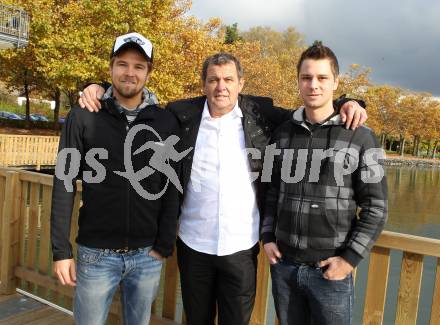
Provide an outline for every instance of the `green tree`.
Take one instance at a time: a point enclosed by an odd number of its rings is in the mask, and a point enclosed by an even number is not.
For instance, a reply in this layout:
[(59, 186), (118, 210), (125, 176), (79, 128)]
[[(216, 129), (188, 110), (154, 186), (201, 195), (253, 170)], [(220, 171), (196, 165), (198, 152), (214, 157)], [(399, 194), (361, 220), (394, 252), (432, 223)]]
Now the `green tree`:
[(237, 42), (238, 41), (242, 41), (242, 37), (240, 35), (239, 37), (238, 24), (236, 23), (232, 24), (234, 25), (226, 26), (225, 35), (225, 44), (233, 44)]

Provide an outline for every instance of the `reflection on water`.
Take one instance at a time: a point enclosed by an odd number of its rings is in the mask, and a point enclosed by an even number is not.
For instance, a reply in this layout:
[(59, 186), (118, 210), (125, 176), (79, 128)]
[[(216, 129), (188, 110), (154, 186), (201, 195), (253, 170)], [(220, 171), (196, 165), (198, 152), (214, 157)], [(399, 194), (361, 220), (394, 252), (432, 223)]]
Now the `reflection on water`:
[(389, 201), (389, 217), (386, 229), (388, 230), (435, 238), (440, 238), (440, 169), (436, 168), (404, 168), (388, 167), (386, 170), (388, 179)]

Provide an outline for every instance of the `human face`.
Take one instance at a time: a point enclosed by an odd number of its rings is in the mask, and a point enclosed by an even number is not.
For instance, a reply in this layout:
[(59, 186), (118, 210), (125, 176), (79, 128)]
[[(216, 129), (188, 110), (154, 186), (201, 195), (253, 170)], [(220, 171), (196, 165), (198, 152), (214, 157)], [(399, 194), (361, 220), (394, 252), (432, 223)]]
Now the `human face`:
[(206, 80), (204, 80), (203, 89), (207, 98), (209, 110), (212, 117), (219, 117), (231, 111), (237, 102), (238, 96), (242, 89), (244, 84), (244, 80), (239, 78), (236, 67), (234, 62), (230, 62), (220, 65), (214, 65), (212, 64), (208, 66)]
[[(113, 63), (110, 68), (110, 72), (112, 80), (114, 95), (118, 101), (122, 104), (135, 101), (140, 103), (143, 88), (149, 77), (149, 72), (148, 63), (145, 57), (138, 51), (134, 49), (127, 49), (115, 57)], [(135, 103), (137, 106), (139, 103)]]
[(313, 109), (327, 108), (332, 109), (333, 92), (337, 89), (339, 80), (332, 72), (330, 61), (327, 59), (313, 60), (315, 59), (305, 59), (301, 65), (298, 78), (298, 87), (306, 108)]

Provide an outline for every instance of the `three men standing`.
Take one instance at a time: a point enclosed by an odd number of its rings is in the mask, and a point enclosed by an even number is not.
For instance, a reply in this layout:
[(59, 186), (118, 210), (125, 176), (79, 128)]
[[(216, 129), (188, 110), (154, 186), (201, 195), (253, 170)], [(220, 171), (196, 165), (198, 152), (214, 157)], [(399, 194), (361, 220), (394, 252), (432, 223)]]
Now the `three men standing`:
[[(271, 98), (240, 95), (244, 82), (242, 69), (239, 60), (229, 54), (219, 53), (206, 59), (202, 71), (202, 80), (205, 96), (170, 103), (167, 108), (178, 119), (181, 132), (181, 147), (194, 149), (182, 161), (181, 177), (184, 194), (181, 211), (178, 246), (178, 260), (181, 277), (182, 295), (188, 325), (209, 325), (214, 324), (217, 309), (219, 325), (235, 325), (248, 324), (255, 299), (256, 277), (260, 216), (264, 210), (264, 185), (258, 178), (254, 183), (250, 173), (262, 171), (264, 151), (272, 133), (278, 125), (290, 118), (292, 111), (274, 107)], [(80, 103), (92, 110), (101, 104), (96, 99), (104, 92), (93, 86), (85, 91)], [(362, 109), (356, 104), (346, 104), (345, 109), (358, 114)], [(247, 154), (246, 148), (257, 148), (262, 155), (256, 157)]]

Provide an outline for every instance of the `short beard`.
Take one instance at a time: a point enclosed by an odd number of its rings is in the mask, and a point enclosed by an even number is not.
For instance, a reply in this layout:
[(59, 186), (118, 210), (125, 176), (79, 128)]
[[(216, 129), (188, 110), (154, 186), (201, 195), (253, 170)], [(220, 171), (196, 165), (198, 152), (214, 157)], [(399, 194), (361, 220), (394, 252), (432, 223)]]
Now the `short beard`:
[(116, 90), (119, 95), (124, 98), (129, 99), (133, 98), (140, 94), (142, 92), (143, 88), (138, 89), (134, 89), (125, 91), (125, 90), (113, 85), (113, 89)]

